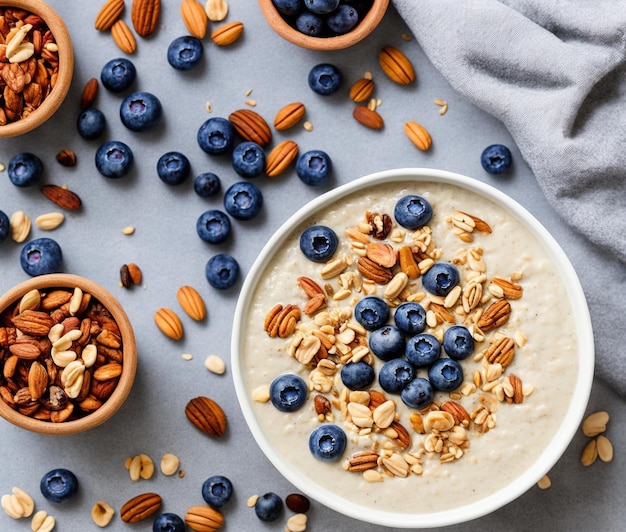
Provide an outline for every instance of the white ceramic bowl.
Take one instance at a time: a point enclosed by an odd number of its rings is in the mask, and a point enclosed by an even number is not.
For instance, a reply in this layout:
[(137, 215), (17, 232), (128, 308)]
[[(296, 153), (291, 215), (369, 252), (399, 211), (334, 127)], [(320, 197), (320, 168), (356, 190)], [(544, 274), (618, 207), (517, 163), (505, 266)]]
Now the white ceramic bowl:
[[(594, 351), (592, 329), (585, 298), (576, 274), (564, 252), (545, 228), (519, 204), (501, 192), (483, 183), (461, 175), (430, 169), (398, 169), (369, 175), (325, 193), (300, 209), (271, 237), (251, 269), (243, 285), (235, 316), (232, 340), (232, 367), (236, 391), (244, 415), (253, 435), (261, 449), (282, 475), (301, 491), (324, 505), (353, 518), (389, 527), (425, 528), (465, 522), (493, 512), (523, 494), (551, 469), (563, 454), (578, 428), (584, 414), (590, 394), (594, 365)], [(306, 475), (299, 465), (288, 461), (270, 440), (268, 432), (279, 428), (264, 428), (259, 419), (259, 404), (252, 401), (248, 381), (244, 342), (247, 335), (246, 317), (250, 311), (254, 293), (260, 278), (286, 240), (306, 221), (329, 205), (354, 193), (377, 186), (405, 182), (419, 194), (420, 183), (448, 184), (485, 198), (502, 207), (509, 215), (518, 220), (531, 237), (537, 240), (546, 253), (556, 274), (564, 283), (566, 295), (561, 308), (572, 310), (574, 327), (572, 333), (576, 337), (578, 348), (571, 354), (578, 366), (578, 373), (573, 377), (571, 401), (563, 407), (561, 416), (551, 421), (557, 428), (553, 437), (523, 471), (504, 486), (468, 504), (459, 503), (457, 507), (418, 513), (391, 511), (387, 508), (359, 503), (334, 494), (329, 488), (329, 482), (316, 470)], [(373, 486), (372, 490), (394, 490), (399, 493), (406, 489), (400, 480), (399, 486), (388, 479)], [(536, 392), (524, 401), (532, 401)], [(516, 460), (511, 450), (510, 460)], [(272, 409), (272, 404), (262, 406)], [(421, 497), (430, 495), (422, 492)]]

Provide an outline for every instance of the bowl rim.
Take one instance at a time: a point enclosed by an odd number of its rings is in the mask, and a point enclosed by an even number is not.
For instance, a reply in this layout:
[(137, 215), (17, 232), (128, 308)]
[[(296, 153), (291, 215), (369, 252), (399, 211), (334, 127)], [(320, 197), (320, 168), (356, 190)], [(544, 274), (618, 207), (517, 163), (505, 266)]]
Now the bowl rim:
[[(231, 343), (231, 364), (236, 394), (244, 417), (258, 445), (270, 461), (288, 481), (312, 498), (334, 510), (355, 519), (390, 527), (423, 528), (456, 524), (479, 518), (500, 508), (522, 495), (553, 467), (563, 454), (580, 426), (589, 400), (594, 373), (595, 357), (591, 320), (585, 296), (576, 272), (564, 251), (544, 226), (528, 211), (509, 196), (490, 185), (469, 177), (448, 171), (424, 168), (401, 168), (377, 172), (360, 178), (324, 193), (303, 206), (281, 225), (271, 237), (258, 256), (243, 283), (235, 311)], [(578, 360), (579, 368), (571, 403), (554, 437), (530, 468), (507, 486), (484, 498), (469, 504), (448, 510), (421, 514), (397, 513), (365, 507), (326, 492), (321, 484), (293, 469), (272, 447), (264, 435), (253, 411), (250, 393), (246, 390), (242, 369), (243, 323), (250, 307), (257, 277), (264, 272), (281, 241), (290, 235), (295, 228), (322, 207), (354, 192), (391, 182), (437, 182), (454, 185), (475, 193), (502, 206), (523, 224), (542, 245), (564, 279), (570, 303), (575, 310), (574, 318), (578, 336)]]
[(118, 411), (131, 391), (136, 373), (137, 361), (136, 341), (131, 322), (117, 299), (105, 288), (90, 280), (73, 274), (53, 273), (31, 278), (14, 286), (0, 296), (0, 313), (32, 289), (63, 288), (72, 288), (77, 287), (95, 297), (111, 314), (120, 327), (124, 349), (123, 356), (123, 370), (118, 383), (111, 395), (103, 405), (93, 412), (79, 419), (57, 423), (40, 420), (21, 414), (0, 399), (0, 417), (17, 426), (41, 434), (64, 435), (87, 431), (100, 425), (109, 419)]
[(31, 113), (28, 117), (0, 126), (0, 138), (8, 138), (18, 136), (29, 132), (46, 122), (56, 112), (63, 102), (70, 89), (74, 68), (74, 57), (71, 36), (61, 16), (51, 7), (46, 3), (40, 0), (6, 0), (0, 4), (3, 7), (14, 7), (28, 11), (41, 17), (52, 32), (57, 43), (65, 43), (59, 56), (59, 69), (55, 87), (43, 101), (40, 106)]

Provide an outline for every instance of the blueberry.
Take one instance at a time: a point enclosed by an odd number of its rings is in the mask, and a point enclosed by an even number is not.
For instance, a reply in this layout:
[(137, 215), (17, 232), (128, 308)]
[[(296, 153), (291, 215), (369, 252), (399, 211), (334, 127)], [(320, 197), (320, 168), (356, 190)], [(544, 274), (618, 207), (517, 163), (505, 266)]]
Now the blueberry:
[(447, 392), (455, 390), (463, 381), (463, 371), (461, 365), (455, 360), (448, 358), (439, 358), (428, 370), (428, 378), (433, 388), (442, 391)]
[(230, 220), (226, 214), (218, 210), (207, 210), (198, 217), (196, 227), (197, 234), (202, 240), (211, 244), (218, 244), (224, 242), (230, 233), (231, 229), (231, 225)]
[(214, 475), (205, 480), (202, 486), (202, 497), (208, 505), (214, 508), (220, 508), (229, 502), (233, 494), (233, 486), (231, 481), (227, 477), (220, 475)]
[(422, 275), (422, 284), (425, 290), (433, 294), (444, 297), (460, 282), (460, 276), (458, 270), (454, 265), (450, 263), (440, 262), (433, 265), (426, 273)]
[(354, 308), (354, 315), (357, 322), (363, 326), (366, 330), (372, 331), (381, 327), (388, 322), (390, 315), (389, 305), (382, 299), (375, 296), (367, 296), (359, 301)]
[(314, 457), (323, 461), (336, 461), (341, 457), (345, 450), (347, 443), (347, 438), (345, 432), (339, 426), (332, 424), (323, 424), (312, 431), (309, 437), (309, 450)]
[(481, 164), (486, 172), (493, 174), (501, 174), (508, 170), (512, 163), (512, 155), (510, 150), (506, 146), (499, 144), (493, 144), (484, 149), (481, 155)]
[(378, 381), (383, 390), (389, 393), (400, 393), (415, 377), (415, 370), (412, 364), (403, 358), (397, 358), (386, 362), (380, 367), (378, 374)]
[(327, 27), (336, 34), (341, 35), (345, 34), (352, 30), (358, 23), (359, 19), (358, 11), (353, 7), (346, 4), (342, 4), (331, 14), (330, 14), (326, 20)]
[(284, 16), (294, 16), (298, 14), (302, 9), (303, 5), (303, 0), (272, 0), (273, 4), (279, 13)]
[(283, 509), (283, 501), (278, 495), (272, 492), (268, 492), (258, 498), (254, 506), (255, 513), (259, 519), (265, 522), (272, 522), (278, 519), (282, 513)]
[(57, 242), (49, 238), (44, 237), (32, 240), (24, 245), (21, 251), (20, 262), (22, 269), (29, 275), (36, 276), (58, 272), (62, 262), (62, 252), (61, 248)]
[(79, 134), (83, 139), (89, 140), (93, 140), (99, 137), (103, 134), (106, 127), (106, 118), (103, 112), (96, 108), (91, 107), (81, 112), (78, 117), (76, 126)]
[(308, 36), (315, 37), (322, 35), (324, 28), (324, 22), (321, 17), (309, 12), (304, 12), (296, 17), (295, 23), (296, 29), (301, 33)]
[(187, 157), (181, 153), (176, 151), (172, 151), (164, 154), (160, 157), (157, 163), (157, 173), (160, 179), (165, 183), (171, 185), (177, 185), (182, 183), (188, 176), (190, 172), (190, 163)]
[(254, 142), (246, 141), (237, 145), (233, 151), (232, 156), (232, 166), (236, 173), (242, 177), (247, 178), (252, 178), (261, 174), (265, 170), (266, 158), (265, 153), (260, 145)]
[(6, 214), (0, 210), (0, 243), (2, 243), (8, 236), (10, 232), (10, 220)]
[(214, 117), (205, 121), (200, 127), (197, 133), (197, 141), (201, 149), (205, 152), (211, 155), (221, 155), (231, 150), (234, 144), (235, 138), (235, 131), (234, 127), (230, 121), (221, 117)]
[(420, 333), (424, 331), (426, 327), (426, 313), (423, 307), (418, 302), (404, 302), (397, 307), (394, 313), (394, 319), (395, 323), (400, 330), (406, 334), (412, 336)]
[(40, 482), (40, 489), (43, 496), (48, 500), (55, 503), (63, 503), (72, 499), (77, 493), (79, 485), (77, 477), (70, 470), (59, 468), (50, 471), (43, 476)]
[(401, 400), (408, 406), (414, 408), (421, 409), (426, 407), (432, 403), (433, 395), (433, 387), (429, 381), (429, 380), (419, 377), (417, 377), (410, 382), (401, 392)]
[(402, 226), (409, 229), (417, 229), (427, 224), (431, 219), (433, 212), (430, 203), (423, 197), (415, 195), (407, 195), (399, 199), (394, 208), (394, 216), (397, 222)]
[(102, 69), (100, 77), (103, 85), (106, 89), (115, 92), (120, 92), (126, 90), (132, 85), (136, 78), (136, 68), (132, 62), (125, 58), (116, 58), (106, 63)]
[(332, 161), (327, 153), (321, 150), (311, 150), (304, 153), (299, 156), (296, 165), (296, 172), (299, 178), (306, 184), (310, 186), (320, 186), (327, 182), (333, 170)]
[(194, 180), (194, 190), (196, 194), (202, 197), (210, 197), (215, 195), (221, 190), (221, 182), (219, 178), (216, 174), (209, 172), (205, 172), (196, 176)]
[(259, 188), (254, 184), (247, 182), (236, 182), (227, 189), (224, 195), (224, 205), (226, 212), (235, 218), (241, 220), (248, 220), (253, 218), (259, 214), (263, 204), (263, 197)]
[(327, 14), (333, 12), (338, 6), (341, 0), (304, 0), (304, 4), (306, 8), (310, 11), (314, 13), (321, 14)]
[(441, 345), (438, 339), (433, 335), (426, 333), (420, 333), (408, 339), (406, 343), (405, 356), (415, 367), (427, 367), (434, 363), (440, 357), (441, 351)]
[(185, 532), (186, 528), (185, 523), (181, 517), (173, 513), (166, 512), (157, 516), (154, 521), (152, 528), (153, 532)]
[(205, 271), (205, 275), (210, 285), (217, 289), (227, 289), (233, 286), (239, 277), (239, 266), (236, 260), (230, 255), (222, 253), (214, 256), (210, 258), (206, 265)]
[(292, 412), (302, 407), (305, 402), (307, 397), (308, 389), (306, 382), (300, 377), (292, 373), (286, 373), (278, 376), (270, 382), (270, 400), (274, 407), (283, 412)]
[(459, 325), (450, 326), (444, 333), (443, 340), (443, 346), (445, 351), (450, 358), (457, 360), (462, 360), (468, 358), (474, 351), (474, 340), (470, 332), (466, 327)]
[(192, 36), (182, 36), (173, 40), (169, 45), (167, 51), (167, 60), (172, 67), (178, 70), (185, 71), (190, 70), (197, 66), (202, 59), (204, 52), (204, 47), (201, 40)]
[(322, 63), (315, 66), (309, 71), (308, 78), (309, 87), (317, 94), (325, 96), (331, 95), (337, 92), (341, 86), (343, 81), (343, 77), (341, 71), (334, 65), (327, 63)]
[(9, 162), (7, 172), (10, 180), (12, 184), (18, 187), (28, 187), (33, 185), (39, 181), (43, 172), (43, 164), (40, 158), (35, 154), (27, 152), (22, 152), (14, 156)]
[(145, 132), (154, 129), (161, 121), (163, 112), (160, 100), (154, 94), (144, 91), (140, 91), (127, 96), (122, 102), (120, 108), (120, 117), (123, 124), (129, 129), (135, 132)]
[(316, 262), (325, 262), (333, 256), (338, 246), (338, 238), (335, 232), (328, 227), (319, 225), (309, 227), (302, 232), (299, 241), (300, 251), (310, 260)]
[(363, 390), (369, 387), (375, 378), (375, 371), (372, 366), (363, 361), (359, 361), (357, 362), (351, 362), (343, 365), (340, 372), (341, 380), (346, 387), (352, 390)]
[(110, 141), (101, 145), (97, 150), (95, 156), (95, 164), (99, 173), (108, 178), (121, 178), (128, 174), (132, 166), (134, 158), (133, 153), (130, 147), (124, 143), (119, 141)]
[(369, 339), (369, 347), (371, 352), (380, 359), (386, 361), (402, 356), (405, 351), (405, 337), (403, 332), (395, 325), (388, 324), (371, 332)]

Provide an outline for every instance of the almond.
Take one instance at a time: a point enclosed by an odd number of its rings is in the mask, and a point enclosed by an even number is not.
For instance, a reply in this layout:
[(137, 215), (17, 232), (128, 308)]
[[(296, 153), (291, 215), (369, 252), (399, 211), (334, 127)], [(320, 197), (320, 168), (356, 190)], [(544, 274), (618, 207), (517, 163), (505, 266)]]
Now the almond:
[(174, 340), (180, 340), (183, 335), (183, 326), (178, 316), (169, 308), (159, 308), (154, 315), (154, 320), (157, 326), (165, 335)]
[(121, 520), (127, 523), (135, 523), (149, 517), (158, 511), (162, 503), (162, 499), (157, 493), (143, 493), (131, 499), (122, 505), (120, 512)]
[(207, 0), (205, 6), (205, 11), (210, 21), (216, 22), (220, 22), (224, 20), (228, 13), (228, 3), (224, 0)]
[(394, 249), (390, 244), (379, 242), (373, 242), (366, 245), (366, 257), (367, 257), (381, 266), (387, 268), (392, 268), (396, 263), (396, 254)]
[(143, 275), (141, 270), (137, 264), (133, 263), (128, 263), (128, 272), (131, 280), (133, 284), (137, 285), (141, 284)]
[(292, 162), (294, 161), (298, 154), (298, 146), (294, 141), (286, 140), (277, 145), (267, 156), (266, 165), (266, 175), (269, 177), (275, 177), (283, 173)]
[(159, 16), (161, 4), (160, 0), (133, 0), (131, 12), (131, 20), (134, 28), (138, 35), (142, 37), (146, 37), (150, 35), (155, 31)]
[(64, 214), (57, 212), (49, 212), (51, 213), (46, 213), (39, 216), (35, 219), (35, 223), (40, 229), (45, 230), (52, 230), (57, 228), (63, 223), (64, 219)]
[(217, 27), (211, 34), (211, 38), (214, 43), (219, 46), (227, 46), (237, 41), (242, 35), (244, 28), (243, 22), (235, 21)]
[(72, 167), (76, 165), (77, 159), (75, 152), (69, 149), (63, 149), (57, 153), (56, 158), (57, 162), (63, 166), (68, 167)]
[(122, 51), (128, 54), (134, 53), (136, 49), (136, 40), (132, 31), (124, 21), (120, 19), (115, 22), (111, 28), (111, 34), (114, 41)]
[(411, 142), (419, 149), (426, 152), (431, 146), (432, 140), (428, 131), (421, 125), (413, 121), (407, 121), (404, 126), (404, 132)]
[(30, 336), (39, 337), (46, 336), (54, 324), (53, 320), (47, 312), (31, 310), (25, 310), (24, 312), (11, 318), (13, 325), (23, 333)]
[(81, 207), (82, 203), (80, 198), (78, 195), (67, 188), (51, 184), (43, 186), (41, 189), (42, 193), (51, 201), (60, 207), (69, 210), (75, 210)]
[(97, 78), (93, 77), (94, 78), (89, 79), (85, 85), (82, 92), (80, 102), (80, 109), (86, 109), (92, 106), (95, 101), (99, 88), (99, 83)]
[(299, 102), (293, 102), (281, 108), (277, 113), (274, 119), (274, 128), (279, 131), (286, 130), (296, 125), (303, 117), (305, 113), (305, 107), (303, 103)]
[(208, 23), (208, 17), (202, 5), (196, 0), (182, 0), (180, 8), (182, 19), (190, 34), (199, 39), (203, 39), (206, 35)]
[(197, 428), (212, 437), (221, 437), (225, 432), (227, 425), (226, 415), (222, 409), (216, 402), (209, 398), (204, 396), (199, 396), (189, 401), (185, 409), (185, 415)]
[(179, 303), (185, 312), (195, 321), (202, 321), (206, 315), (206, 306), (201, 296), (196, 289), (190, 286), (181, 286), (177, 292), (177, 298)]
[(406, 85), (412, 83), (415, 79), (415, 72), (411, 62), (401, 51), (394, 47), (390, 46), (385, 46), (379, 53), (379, 63), (384, 73), (393, 81), (399, 84)]
[(48, 386), (48, 373), (43, 365), (35, 360), (31, 364), (28, 375), (28, 387), (32, 400), (37, 401), (43, 396)]
[(241, 109), (233, 112), (228, 117), (235, 129), (245, 140), (255, 142), (263, 147), (267, 146), (270, 142), (272, 138), (272, 134), (268, 124), (262, 116), (252, 110), (246, 109)]
[(380, 114), (376, 111), (365, 106), (357, 106), (353, 111), (353, 116), (358, 122), (366, 127), (373, 129), (380, 129), (384, 127), (384, 123), (383, 119)]
[(98, 12), (94, 25), (96, 30), (102, 31), (110, 29), (119, 18), (123, 11), (125, 6), (124, 0), (107, 0)]
[(196, 532), (215, 532), (223, 526), (224, 522), (224, 518), (220, 512), (206, 505), (190, 506), (184, 516), (184, 521), (190, 529)]
[(374, 88), (374, 83), (372, 79), (365, 78), (359, 78), (352, 86), (349, 93), (350, 98), (356, 103), (360, 103), (365, 101), (369, 99), (373, 92)]

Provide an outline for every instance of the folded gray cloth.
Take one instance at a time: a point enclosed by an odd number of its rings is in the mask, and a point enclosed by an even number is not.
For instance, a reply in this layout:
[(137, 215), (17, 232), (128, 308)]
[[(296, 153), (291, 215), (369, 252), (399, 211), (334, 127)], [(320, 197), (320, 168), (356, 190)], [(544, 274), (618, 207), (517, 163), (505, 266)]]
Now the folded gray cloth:
[(504, 123), (536, 177), (549, 202), (569, 224), (597, 246), (591, 246), (590, 271), (578, 271), (588, 299), (595, 331), (598, 375), (612, 384), (621, 395), (626, 396), (626, 363), (620, 355), (624, 349), (620, 331), (624, 329), (626, 266), (626, 2), (618, 0), (391, 0), (433, 64), (459, 93)]

